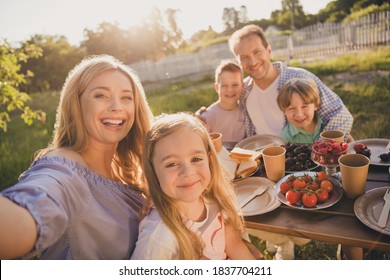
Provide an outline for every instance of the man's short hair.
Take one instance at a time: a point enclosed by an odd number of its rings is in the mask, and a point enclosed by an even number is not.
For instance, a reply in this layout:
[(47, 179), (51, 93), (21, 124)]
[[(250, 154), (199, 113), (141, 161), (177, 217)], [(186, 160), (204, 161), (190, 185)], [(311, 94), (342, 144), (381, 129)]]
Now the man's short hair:
[(229, 47), (231, 52), (235, 55), (236, 55), (236, 48), (238, 43), (244, 38), (251, 35), (255, 35), (259, 37), (261, 40), (265, 48), (268, 47), (268, 42), (265, 36), (263, 29), (257, 25), (251, 24), (252, 25), (247, 25), (238, 30), (233, 33), (229, 39)]

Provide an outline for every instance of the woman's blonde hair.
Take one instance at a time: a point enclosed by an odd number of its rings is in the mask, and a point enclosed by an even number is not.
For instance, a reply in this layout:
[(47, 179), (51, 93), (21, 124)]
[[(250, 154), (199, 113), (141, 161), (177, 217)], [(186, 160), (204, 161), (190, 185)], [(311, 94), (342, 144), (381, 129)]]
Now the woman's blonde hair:
[(204, 198), (209, 201), (215, 201), (219, 206), (225, 223), (230, 225), (236, 230), (237, 235), (241, 235), (244, 229), (242, 217), (239, 216), (236, 207), (236, 198), (231, 184), (226, 178), (219, 164), (217, 154), (210, 138), (207, 130), (196, 117), (188, 113), (178, 113), (170, 115), (163, 115), (156, 120), (146, 137), (144, 144), (143, 162), (145, 175), (147, 180), (150, 194), (148, 197), (148, 203), (149, 207), (153, 204), (158, 211), (163, 221), (167, 226), (175, 235), (179, 245), (180, 259), (199, 259), (203, 254), (203, 244), (200, 237), (185, 226), (177, 201), (165, 194), (162, 190), (153, 165), (153, 160), (155, 145), (161, 139), (183, 128), (189, 128), (202, 138), (205, 147), (209, 154), (209, 165), (211, 176), (211, 180), (203, 194)]
[(318, 108), (320, 104), (320, 97), (317, 85), (313, 79), (309, 78), (294, 78), (287, 81), (283, 86), (277, 98), (277, 102), (279, 107), (283, 112), (290, 106), (292, 96), (295, 92), (297, 94), (304, 100), (305, 104), (313, 104)]
[(116, 153), (113, 160), (112, 166), (115, 176), (125, 182), (134, 186), (139, 186), (142, 179), (140, 168), (142, 165), (142, 156), (143, 142), (147, 131), (149, 130), (152, 119), (152, 114), (146, 100), (144, 91), (138, 77), (132, 69), (113, 57), (108, 55), (102, 55), (88, 57), (84, 59), (70, 71), (63, 86), (60, 97), (60, 101), (57, 109), (56, 120), (52, 140), (48, 147), (38, 152), (35, 159), (42, 157), (52, 150), (60, 148), (66, 148), (79, 153), (85, 150), (87, 145), (88, 135), (82, 116), (80, 101), (80, 97), (90, 83), (94, 79), (103, 72), (115, 70), (120, 72), (127, 76), (131, 83), (134, 95), (135, 111), (135, 117), (133, 126), (126, 137), (119, 142)]

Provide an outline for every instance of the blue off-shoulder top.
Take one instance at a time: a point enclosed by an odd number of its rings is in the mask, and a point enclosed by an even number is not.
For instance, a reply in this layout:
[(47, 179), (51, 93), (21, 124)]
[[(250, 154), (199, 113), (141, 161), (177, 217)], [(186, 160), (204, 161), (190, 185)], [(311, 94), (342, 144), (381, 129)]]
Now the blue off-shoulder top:
[(17, 204), (29, 210), (35, 220), (38, 230), (38, 237), (33, 251), (24, 258), (61, 259), (129, 259), (135, 247), (138, 235), (138, 227), (140, 220), (139, 213), (145, 202), (143, 194), (140, 189), (114, 181), (99, 175), (78, 162), (62, 157), (44, 157), (35, 161), (28, 170), (22, 174), (17, 184), (3, 191), (1, 195), (8, 198)]

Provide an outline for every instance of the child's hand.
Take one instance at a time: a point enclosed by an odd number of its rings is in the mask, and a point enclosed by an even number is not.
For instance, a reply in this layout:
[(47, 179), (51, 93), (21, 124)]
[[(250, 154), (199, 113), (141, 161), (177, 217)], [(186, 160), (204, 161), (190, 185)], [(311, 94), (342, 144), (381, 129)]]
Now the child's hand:
[(207, 107), (203, 106), (202, 107), (198, 109), (195, 113), (196, 116), (198, 117), (203, 114), (203, 113), (207, 111)]
[(207, 111), (207, 108), (204, 106), (203, 106), (195, 112), (195, 116), (202, 122), (205, 127), (206, 125), (206, 119), (201, 116), (203, 113)]

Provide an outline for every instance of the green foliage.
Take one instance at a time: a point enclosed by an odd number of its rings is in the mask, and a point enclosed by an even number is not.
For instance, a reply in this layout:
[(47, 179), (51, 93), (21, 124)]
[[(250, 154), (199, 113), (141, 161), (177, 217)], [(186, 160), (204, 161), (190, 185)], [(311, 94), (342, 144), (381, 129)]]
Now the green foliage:
[[(9, 129), (7, 133), (0, 131), (0, 190), (15, 183), (20, 174), (31, 164), (34, 155), (36, 151), (47, 146), (52, 136), (55, 120), (56, 109), (59, 101), (59, 92), (43, 92), (32, 94), (31, 100), (27, 102), (27, 105), (34, 109), (39, 106), (41, 108), (47, 113), (47, 118), (45, 123), (38, 122), (31, 126), (26, 126), (21, 119), (16, 119), (13, 124)], [(15, 112), (10, 116), (12, 117), (16, 116)]]
[(201, 30), (197, 32), (192, 36), (188, 42), (179, 49), (178, 50), (179, 53), (189, 53), (196, 52), (211, 45), (229, 41), (228, 40), (229, 36), (221, 35), (216, 32), (210, 27), (208, 30)]
[(360, 18), (369, 14), (376, 13), (374, 12), (386, 11), (390, 10), (390, 4), (388, 3), (386, 3), (380, 6), (373, 4), (366, 7), (362, 9), (356, 11), (352, 13), (343, 19), (343, 23), (348, 23), (356, 20)]
[(10, 44), (5, 39), (0, 46), (0, 129), (7, 132), (8, 124), (12, 119), (9, 114), (16, 110), (20, 110), (20, 116), (27, 125), (31, 125), (34, 119), (45, 120), (45, 113), (40, 110), (33, 110), (25, 104), (31, 97), (25, 92), (20, 91), (20, 86), (26, 83), (26, 78), (32, 75), (31, 71), (26, 71), (26, 73), (21, 73), (21, 63), (25, 62), (30, 58), (40, 57), (41, 53), (41, 49), (31, 44), (25, 43), (21, 48), (17, 49), (12, 48)]
[(28, 69), (34, 72), (34, 76), (29, 80), (25, 87), (27, 91), (35, 92), (39, 91), (60, 90), (66, 78), (68, 73), (85, 55), (85, 49), (75, 47), (69, 44), (66, 38), (62, 36), (40, 35), (33, 35), (27, 42), (41, 48), (42, 50), (42, 56), (30, 59), (25, 63), (22, 64), (22, 70)]
[(175, 14), (178, 10), (168, 9), (165, 13), (166, 19), (158, 8), (153, 8), (151, 15), (143, 20), (142, 24), (130, 27), (126, 30), (119, 27), (118, 23), (101, 22), (96, 30), (84, 29), (85, 36), (85, 40), (81, 43), (81, 47), (85, 48), (88, 55), (109, 54), (128, 64), (136, 62), (145, 59), (157, 60), (166, 55), (172, 54), (183, 42), (182, 33), (175, 21)]
[[(295, 260), (337, 260), (337, 244), (331, 243), (321, 242), (313, 240), (308, 243), (307, 245), (301, 246), (296, 245), (294, 250)], [(249, 235), (252, 244), (259, 249), (262, 254), (263, 254), (264, 260), (275, 260), (275, 253), (271, 253), (266, 250), (266, 241), (260, 239), (256, 236), (252, 235)]]

